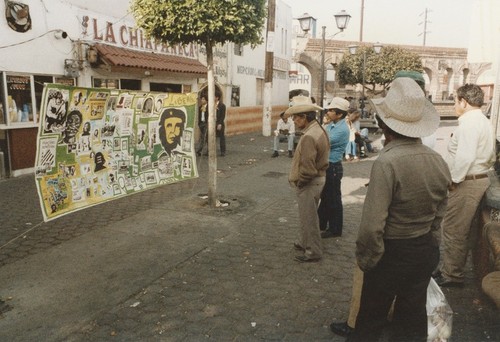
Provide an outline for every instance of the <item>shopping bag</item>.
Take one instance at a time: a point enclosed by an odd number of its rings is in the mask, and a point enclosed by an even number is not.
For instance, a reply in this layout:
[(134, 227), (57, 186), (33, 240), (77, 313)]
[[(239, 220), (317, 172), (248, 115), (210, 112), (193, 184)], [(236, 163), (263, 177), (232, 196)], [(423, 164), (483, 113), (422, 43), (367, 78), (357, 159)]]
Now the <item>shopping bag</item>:
[(445, 342), (451, 337), (453, 312), (442, 291), (433, 278), (431, 278), (427, 290), (427, 296), (426, 307), (428, 319), (428, 335), (427, 342)]

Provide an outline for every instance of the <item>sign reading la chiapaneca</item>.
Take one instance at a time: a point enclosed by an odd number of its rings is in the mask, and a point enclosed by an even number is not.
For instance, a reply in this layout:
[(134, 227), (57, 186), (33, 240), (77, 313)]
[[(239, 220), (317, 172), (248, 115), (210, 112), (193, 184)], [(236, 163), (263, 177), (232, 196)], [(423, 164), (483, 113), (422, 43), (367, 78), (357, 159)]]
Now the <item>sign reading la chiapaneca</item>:
[(196, 94), (152, 93), (134, 91), (73, 87), (56, 84), (47, 84), (43, 92), (35, 169), (35, 178), (45, 221), (97, 204), (161, 185), (198, 177), (194, 149), (194, 128), (197, 98)]

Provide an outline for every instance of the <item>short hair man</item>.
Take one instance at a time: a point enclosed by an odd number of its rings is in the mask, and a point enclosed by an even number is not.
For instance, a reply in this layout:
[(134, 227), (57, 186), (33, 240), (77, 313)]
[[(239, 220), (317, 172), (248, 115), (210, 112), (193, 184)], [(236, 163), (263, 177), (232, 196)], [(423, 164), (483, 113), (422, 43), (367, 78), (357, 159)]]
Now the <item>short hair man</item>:
[(226, 151), (225, 127), (226, 106), (221, 100), (221, 94), (217, 93), (215, 94), (216, 110), (216, 135), (219, 139), (220, 149), (220, 155), (225, 157)]
[(295, 249), (302, 251), (304, 255), (296, 256), (295, 260), (301, 262), (318, 262), (322, 256), (322, 248), (317, 207), (325, 181), (326, 170), (328, 166), (329, 144), (327, 134), (316, 119), (316, 112), (323, 109), (313, 103), (309, 97), (297, 96), (292, 99), (294, 104), (285, 111), (285, 115), (293, 115), (293, 120), (297, 128), (303, 132), (292, 160), (289, 176), (289, 182), (295, 189), (297, 197), (300, 223), (301, 228), (300, 241), (294, 244)]
[(290, 121), (288, 115), (285, 115), (285, 111), (280, 114), (280, 119), (278, 120), (277, 127), (274, 133), (274, 142), (273, 149), (274, 151), (272, 155), (273, 158), (279, 156), (278, 148), (280, 139), (287, 139), (288, 145), (288, 155), (291, 159), (293, 156), (293, 149), (295, 133), (295, 125), (291, 119)]
[(448, 208), (443, 220), (442, 231), (443, 257), (440, 272), (435, 281), (442, 287), (462, 287), (464, 280), (464, 269), (468, 253), (469, 235), (474, 216), (482, 198), (490, 183), (487, 173), (492, 167), (495, 161), (495, 140), (491, 123), (481, 111), (484, 99), (484, 93), (478, 85), (472, 84), (466, 84), (457, 89), (455, 100), (455, 111), (458, 118), (458, 127), (453, 134), (449, 142), (447, 150), (448, 154), (445, 159), (449, 167), (454, 185), (450, 188)]
[(431, 275), (439, 260), (439, 246), (434, 234), (439, 228), (446, 209), (448, 188), (451, 184), (450, 172), (444, 160), (439, 154), (423, 144), (419, 138), (435, 131), (439, 125), (439, 115), (413, 79), (403, 77), (394, 80), (385, 98), (371, 100), (386, 138), (384, 148), (373, 165), (370, 176), (370, 182), (364, 204), (356, 245), (357, 264), (364, 273), (361, 300), (355, 329), (349, 337), (348, 341), (377, 341), (387, 323), (388, 312), (394, 300), (394, 315), (390, 326), (395, 340), (424, 341), (427, 336), (426, 294)]

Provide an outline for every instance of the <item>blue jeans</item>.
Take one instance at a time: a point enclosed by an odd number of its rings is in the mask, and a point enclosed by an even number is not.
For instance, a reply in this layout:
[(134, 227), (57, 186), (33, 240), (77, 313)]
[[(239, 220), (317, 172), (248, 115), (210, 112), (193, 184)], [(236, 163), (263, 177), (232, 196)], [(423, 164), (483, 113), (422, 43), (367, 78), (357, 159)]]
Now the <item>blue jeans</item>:
[(326, 174), (326, 181), (321, 196), (321, 201), (318, 210), (319, 221), (321, 230), (327, 230), (335, 234), (341, 235), (343, 226), (343, 212), (341, 188), (341, 180), (343, 176), (343, 167), (341, 162), (331, 163), (330, 161)]
[(346, 158), (348, 155), (355, 156), (356, 156), (356, 145), (355, 141), (349, 141), (346, 147), (345, 154), (346, 152)]
[(274, 136), (274, 140), (273, 149), (274, 151), (278, 151), (279, 147), (279, 143), (281, 138), (287, 139), (288, 147), (288, 151), (293, 151), (294, 143), (294, 139), (295, 135), (293, 134), (286, 135), (280, 134), (278, 136)]

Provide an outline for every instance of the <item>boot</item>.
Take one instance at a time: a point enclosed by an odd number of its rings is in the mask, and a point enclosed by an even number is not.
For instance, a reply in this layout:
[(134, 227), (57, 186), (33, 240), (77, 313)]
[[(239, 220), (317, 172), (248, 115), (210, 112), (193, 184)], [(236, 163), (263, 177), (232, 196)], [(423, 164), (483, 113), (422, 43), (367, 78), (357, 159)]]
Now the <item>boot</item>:
[(271, 157), (274, 158), (279, 156), (279, 155), (278, 151), (274, 151)]
[(289, 158), (293, 158), (293, 154), (292, 151), (289, 150), (288, 152), (288, 156)]

